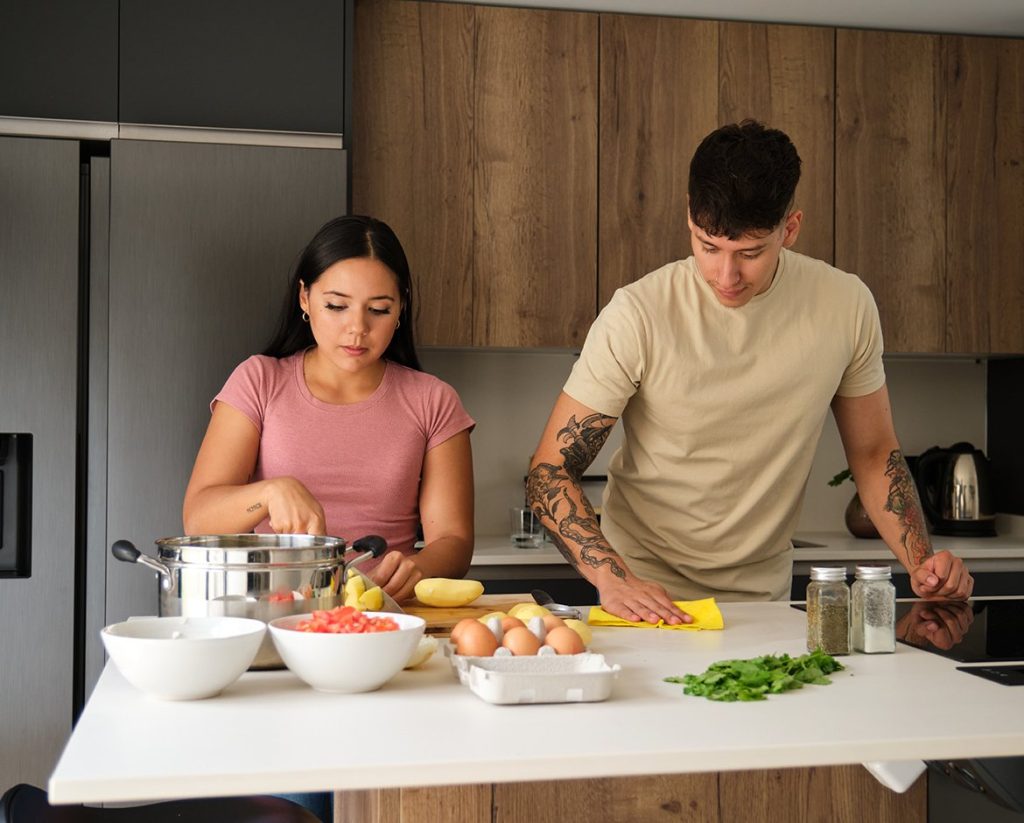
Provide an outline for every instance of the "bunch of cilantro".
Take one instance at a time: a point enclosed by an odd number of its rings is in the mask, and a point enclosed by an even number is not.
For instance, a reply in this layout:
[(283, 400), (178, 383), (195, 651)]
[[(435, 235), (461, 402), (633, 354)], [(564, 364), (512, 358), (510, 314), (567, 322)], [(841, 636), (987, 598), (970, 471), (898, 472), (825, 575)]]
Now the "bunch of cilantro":
[(702, 675), (687, 674), (682, 677), (666, 677), (665, 682), (682, 683), (684, 694), (705, 697), (712, 700), (728, 702), (765, 700), (767, 694), (801, 688), (804, 684), (827, 685), (831, 682), (826, 676), (844, 668), (836, 659), (819, 650), (794, 658), (786, 654), (768, 655), (750, 659), (738, 659), (715, 662)]

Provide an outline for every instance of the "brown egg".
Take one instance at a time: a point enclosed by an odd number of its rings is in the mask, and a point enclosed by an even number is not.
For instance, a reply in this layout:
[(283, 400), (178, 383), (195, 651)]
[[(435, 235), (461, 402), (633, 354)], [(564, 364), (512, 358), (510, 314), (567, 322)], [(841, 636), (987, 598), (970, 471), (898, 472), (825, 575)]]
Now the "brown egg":
[(534, 634), (524, 627), (512, 627), (505, 633), (502, 645), (510, 651), (516, 656), (526, 656), (535, 655), (538, 651), (540, 647), (540, 642)]
[(553, 628), (565, 626), (564, 620), (554, 615), (549, 614), (543, 616), (542, 620), (546, 630), (550, 632)]
[(525, 624), (518, 618), (510, 616), (505, 616), (501, 621), (502, 630), (507, 633), (512, 628), (525, 628)]
[(579, 635), (570, 628), (564, 626), (554, 628), (549, 631), (545, 638), (545, 644), (551, 647), (560, 655), (568, 655), (582, 653), (585, 649), (583, 642)]
[(466, 624), (459, 633), (456, 643), (456, 654), (470, 656), (492, 656), (498, 645), (498, 641), (492, 632), (484, 625), (475, 619), (469, 618)]
[(464, 618), (457, 623), (452, 629), (450, 633), (451, 642), (457, 645), (461, 634), (466, 624), (467, 624), (473, 620), (472, 618)]

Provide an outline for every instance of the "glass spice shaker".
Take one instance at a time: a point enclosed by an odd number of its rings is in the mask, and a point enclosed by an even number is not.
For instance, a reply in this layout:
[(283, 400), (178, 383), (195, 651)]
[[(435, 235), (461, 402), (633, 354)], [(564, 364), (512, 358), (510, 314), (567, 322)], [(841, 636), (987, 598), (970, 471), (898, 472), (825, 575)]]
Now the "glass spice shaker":
[(846, 567), (814, 566), (811, 570), (811, 579), (806, 591), (807, 615), (807, 651), (819, 649), (830, 655), (844, 655), (850, 653), (850, 589), (846, 582)]
[(866, 653), (895, 653), (895, 588), (891, 580), (891, 568), (887, 565), (857, 565), (856, 578), (851, 589), (852, 646), (854, 650)]

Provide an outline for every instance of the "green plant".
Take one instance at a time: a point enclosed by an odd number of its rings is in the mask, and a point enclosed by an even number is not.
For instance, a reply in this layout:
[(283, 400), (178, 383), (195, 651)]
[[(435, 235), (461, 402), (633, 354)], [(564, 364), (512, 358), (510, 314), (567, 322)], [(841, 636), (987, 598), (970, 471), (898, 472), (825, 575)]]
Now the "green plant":
[(714, 663), (701, 675), (689, 674), (679, 677), (665, 677), (664, 682), (684, 684), (684, 694), (705, 697), (711, 700), (728, 702), (765, 700), (767, 695), (800, 688), (805, 684), (830, 685), (829, 675), (844, 668), (835, 658), (818, 650), (793, 659), (787, 654), (762, 656), (757, 658), (725, 660)]
[(828, 483), (829, 486), (838, 486), (848, 479), (854, 479), (850, 469), (846, 468), (834, 476)]

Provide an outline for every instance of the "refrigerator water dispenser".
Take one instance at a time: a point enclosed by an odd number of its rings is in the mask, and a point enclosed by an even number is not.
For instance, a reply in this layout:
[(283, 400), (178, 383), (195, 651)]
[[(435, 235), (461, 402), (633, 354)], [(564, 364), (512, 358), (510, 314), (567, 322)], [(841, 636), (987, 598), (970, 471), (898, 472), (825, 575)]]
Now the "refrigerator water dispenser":
[(0, 433), (0, 578), (30, 577), (31, 567), (31, 497), (32, 435), (25, 433)]

